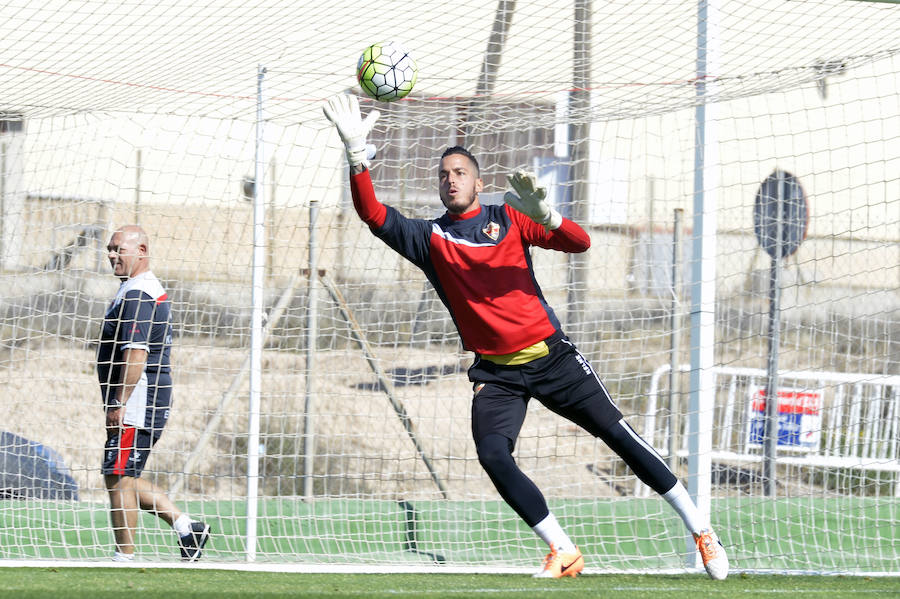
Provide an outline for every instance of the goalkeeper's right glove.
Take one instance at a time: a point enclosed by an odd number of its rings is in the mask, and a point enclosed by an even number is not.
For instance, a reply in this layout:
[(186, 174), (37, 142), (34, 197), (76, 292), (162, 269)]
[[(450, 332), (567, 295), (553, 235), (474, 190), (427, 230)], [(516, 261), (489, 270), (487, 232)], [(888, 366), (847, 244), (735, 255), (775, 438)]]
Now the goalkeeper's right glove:
[(364, 120), (362, 118), (358, 100), (356, 96), (347, 94), (340, 94), (329, 99), (323, 107), (323, 111), (327, 119), (334, 124), (345, 146), (348, 163), (351, 167), (363, 166), (368, 167), (368, 160), (375, 157), (375, 146), (366, 143), (366, 137), (381, 114), (378, 110), (372, 110)]
[(562, 215), (547, 203), (546, 198), (547, 192), (546, 188), (538, 186), (535, 175), (523, 170), (516, 170), (513, 175), (508, 176), (508, 180), (515, 193), (507, 191), (504, 196), (505, 202), (518, 211), (528, 216), (535, 222), (544, 226), (547, 231), (554, 230), (562, 224)]

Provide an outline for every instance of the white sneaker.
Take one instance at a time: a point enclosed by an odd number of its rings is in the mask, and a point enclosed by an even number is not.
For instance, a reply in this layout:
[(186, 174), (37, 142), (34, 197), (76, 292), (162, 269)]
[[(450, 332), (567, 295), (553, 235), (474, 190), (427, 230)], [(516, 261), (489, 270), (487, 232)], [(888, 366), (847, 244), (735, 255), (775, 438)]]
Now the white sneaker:
[(714, 580), (724, 580), (728, 575), (729, 565), (726, 553), (724, 547), (716, 534), (710, 529), (706, 529), (697, 534), (693, 535), (695, 540), (705, 568), (709, 576)]
[(122, 562), (124, 563), (129, 562), (133, 562), (134, 558), (134, 554), (126, 554), (115, 551), (111, 559), (114, 562)]

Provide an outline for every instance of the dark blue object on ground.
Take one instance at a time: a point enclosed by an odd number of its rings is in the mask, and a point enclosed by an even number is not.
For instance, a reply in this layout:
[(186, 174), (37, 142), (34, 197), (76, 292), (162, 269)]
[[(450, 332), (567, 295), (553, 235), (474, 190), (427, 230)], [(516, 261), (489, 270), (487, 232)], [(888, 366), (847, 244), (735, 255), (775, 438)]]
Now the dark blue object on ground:
[(31, 499), (78, 500), (78, 486), (59, 454), (51, 448), (6, 431), (0, 431), (0, 499)]

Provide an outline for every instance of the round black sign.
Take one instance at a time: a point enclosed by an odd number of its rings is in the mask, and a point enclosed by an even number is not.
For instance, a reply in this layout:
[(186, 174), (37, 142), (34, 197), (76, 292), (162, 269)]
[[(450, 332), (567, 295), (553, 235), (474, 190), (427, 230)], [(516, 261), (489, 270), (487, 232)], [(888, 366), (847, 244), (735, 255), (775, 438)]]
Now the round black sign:
[(794, 253), (806, 237), (808, 225), (808, 207), (805, 194), (796, 177), (786, 171), (776, 170), (762, 183), (757, 193), (754, 208), (754, 231), (761, 247), (772, 257), (776, 257), (779, 199), (781, 203), (781, 257), (787, 257)]

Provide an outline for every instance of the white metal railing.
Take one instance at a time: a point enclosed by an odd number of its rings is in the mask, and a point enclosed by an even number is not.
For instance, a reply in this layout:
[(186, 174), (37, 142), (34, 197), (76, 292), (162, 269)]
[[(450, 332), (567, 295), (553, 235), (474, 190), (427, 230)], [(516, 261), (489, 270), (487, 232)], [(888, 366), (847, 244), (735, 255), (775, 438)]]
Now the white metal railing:
[[(812, 441), (807, 443), (779, 443), (776, 463), (843, 468), (900, 473), (900, 376), (816, 371), (781, 371), (778, 376), (779, 390), (790, 389), (815, 398), (815, 405), (810, 406), (806, 432)], [(761, 462), (764, 458), (761, 444), (755, 443), (753, 427), (757, 424), (753, 393), (765, 388), (767, 373), (762, 369), (730, 367), (715, 367), (716, 394), (712, 436), (712, 460), (735, 462)], [(665, 456), (669, 453), (669, 418), (663, 416), (671, 413), (668, 396), (660, 397), (661, 383), (672, 368), (667, 364), (656, 369), (652, 375), (643, 425), (643, 437)], [(678, 436), (676, 455), (687, 455), (687, 433), (676, 429)], [(678, 366), (678, 372), (690, 372), (690, 364)], [(681, 422), (686, 423), (688, 418), (682, 413)], [(895, 487), (900, 494), (900, 482)]]

